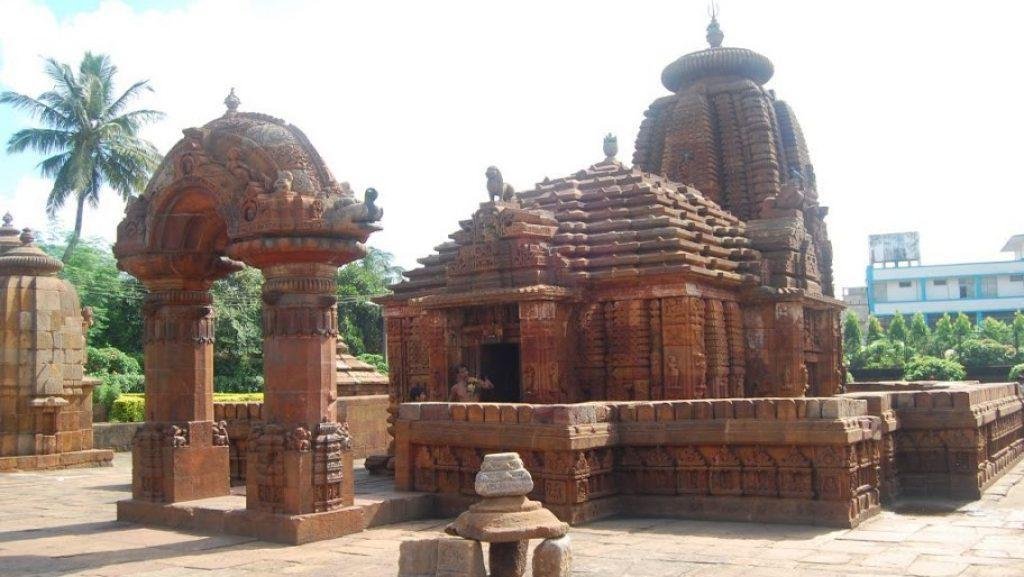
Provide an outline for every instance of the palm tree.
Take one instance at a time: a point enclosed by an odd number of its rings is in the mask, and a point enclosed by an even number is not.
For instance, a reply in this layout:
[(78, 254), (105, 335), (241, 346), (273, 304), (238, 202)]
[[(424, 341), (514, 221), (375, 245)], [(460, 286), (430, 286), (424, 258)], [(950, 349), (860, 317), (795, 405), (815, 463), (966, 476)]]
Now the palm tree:
[(38, 166), (42, 175), (54, 181), (47, 199), (47, 214), (53, 217), (73, 195), (77, 204), (75, 227), (62, 259), (67, 262), (79, 241), (85, 204), (95, 208), (99, 201), (99, 191), (107, 184), (126, 201), (136, 191), (142, 189), (161, 159), (153, 145), (138, 136), (141, 126), (163, 117), (162, 113), (152, 110), (126, 111), (127, 106), (144, 91), (153, 91), (146, 81), (135, 82), (122, 94), (115, 98), (113, 79), (117, 71), (107, 55), (86, 52), (76, 74), (69, 66), (48, 58), (45, 62), (45, 72), (54, 82), (53, 88), (36, 98), (10, 91), (0, 94), (0, 101), (27, 112), (44, 127), (22, 129), (12, 135), (7, 144), (7, 153), (12, 154), (30, 149), (47, 156)]

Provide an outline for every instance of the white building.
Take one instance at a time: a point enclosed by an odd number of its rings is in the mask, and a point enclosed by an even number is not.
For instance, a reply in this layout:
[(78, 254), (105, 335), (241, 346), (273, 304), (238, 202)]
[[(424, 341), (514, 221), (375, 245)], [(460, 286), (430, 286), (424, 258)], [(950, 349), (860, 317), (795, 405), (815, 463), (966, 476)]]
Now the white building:
[(1001, 318), (1009, 317), (1017, 310), (1024, 310), (1024, 233), (1011, 238), (1003, 248), (1003, 252), (1013, 252), (1014, 260), (937, 265), (916, 265), (897, 267), (881, 267), (870, 264), (867, 269), (867, 301), (869, 314), (882, 318), (899, 313), (910, 316), (921, 311), (930, 322), (945, 313), (955, 314), (961, 312), (975, 316), (979, 323), (986, 316)]

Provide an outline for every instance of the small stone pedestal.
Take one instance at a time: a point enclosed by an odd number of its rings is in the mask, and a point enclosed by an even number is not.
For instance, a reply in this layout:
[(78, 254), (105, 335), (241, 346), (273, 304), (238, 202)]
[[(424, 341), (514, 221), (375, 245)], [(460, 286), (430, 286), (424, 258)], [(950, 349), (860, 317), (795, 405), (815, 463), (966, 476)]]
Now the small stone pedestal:
[[(533, 555), (533, 577), (569, 577), (571, 569), (571, 555), (567, 524), (560, 521), (539, 502), (531, 501), (525, 496), (534, 488), (532, 479), (517, 453), (500, 453), (487, 455), (476, 477), (475, 489), (484, 499), (473, 505), (445, 529), (447, 533), (461, 537), (476, 546), (466, 545), (467, 556), (480, 549), (480, 541), (489, 543), (489, 564), (492, 577), (521, 577), (527, 569), (529, 539), (544, 539)], [(440, 540), (435, 540), (415, 545), (404, 543), (400, 553), (400, 577), (424, 577), (430, 575), (477, 575), (477, 573), (451, 573), (442, 571), (439, 563), (432, 564), (424, 558)]]

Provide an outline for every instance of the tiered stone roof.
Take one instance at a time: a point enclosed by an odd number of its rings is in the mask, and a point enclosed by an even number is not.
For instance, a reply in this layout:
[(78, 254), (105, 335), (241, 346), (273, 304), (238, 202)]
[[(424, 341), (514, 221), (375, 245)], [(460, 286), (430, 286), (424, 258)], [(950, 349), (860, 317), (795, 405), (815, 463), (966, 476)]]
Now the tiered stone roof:
[(405, 273), (409, 280), (394, 286), (395, 294), (401, 298), (444, 289), (455, 289), (450, 282), (460, 249), (475, 238), (474, 227), (483, 212), (496, 211), (499, 221), (516, 225), (520, 231), (531, 230), (558, 260), (562, 270), (553, 283), (560, 285), (644, 275), (673, 274), (690, 275), (708, 280), (736, 284), (756, 282), (758, 253), (750, 248), (744, 224), (695, 189), (624, 165), (613, 159), (606, 160), (567, 177), (541, 182), (532, 190), (517, 194), (512, 203), (484, 203), (473, 219), (460, 222), (460, 230), (450, 235), (451, 241), (436, 247), (437, 253), (419, 260), (423, 266)]
[(350, 354), (350, 350), (343, 339), (338, 337), (336, 347), (336, 359), (337, 389), (340, 396), (348, 396), (378, 394), (387, 394), (389, 383), (388, 375), (379, 372), (371, 365)]

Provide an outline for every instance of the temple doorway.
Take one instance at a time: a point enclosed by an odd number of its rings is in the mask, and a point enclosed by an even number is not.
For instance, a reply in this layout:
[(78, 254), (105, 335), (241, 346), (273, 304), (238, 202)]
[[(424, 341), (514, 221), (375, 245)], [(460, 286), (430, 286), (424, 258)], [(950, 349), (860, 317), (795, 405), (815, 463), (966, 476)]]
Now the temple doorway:
[(480, 377), (490, 379), (494, 385), (493, 391), (484, 391), (482, 400), (490, 402), (520, 402), (520, 354), (519, 345), (515, 343), (481, 344), (480, 351)]

